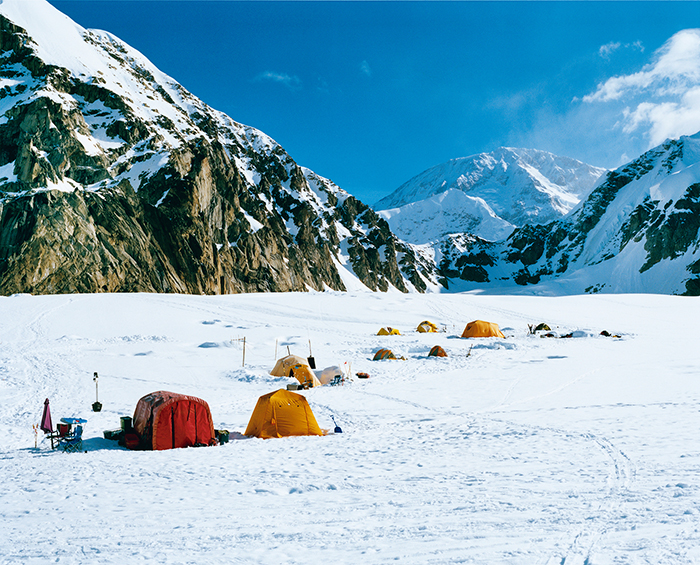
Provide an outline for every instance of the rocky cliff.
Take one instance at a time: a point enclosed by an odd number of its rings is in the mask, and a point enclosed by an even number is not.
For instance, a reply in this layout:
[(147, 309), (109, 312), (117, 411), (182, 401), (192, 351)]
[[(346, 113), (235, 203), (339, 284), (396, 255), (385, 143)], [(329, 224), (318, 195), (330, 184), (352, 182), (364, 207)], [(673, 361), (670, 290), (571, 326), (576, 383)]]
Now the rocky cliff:
[(203, 103), (141, 55), (109, 33), (81, 28), (43, 0), (5, 0), (0, 6), (0, 293), (147, 292), (225, 293), (273, 291), (344, 290), (358, 282), (372, 290), (425, 290), (435, 270), (392, 234), (385, 219), (329, 181), (298, 165), (282, 147), (260, 131), (240, 124)]

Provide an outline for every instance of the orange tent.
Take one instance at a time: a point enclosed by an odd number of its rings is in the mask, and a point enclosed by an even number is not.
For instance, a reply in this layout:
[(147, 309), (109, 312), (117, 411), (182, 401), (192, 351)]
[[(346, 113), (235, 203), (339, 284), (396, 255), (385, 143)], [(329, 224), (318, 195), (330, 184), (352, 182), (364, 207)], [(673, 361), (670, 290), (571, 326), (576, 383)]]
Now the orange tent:
[(467, 324), (461, 337), (464, 338), (489, 337), (496, 337), (505, 338), (504, 334), (500, 331), (498, 324), (493, 323), (480, 320), (476, 320)]
[(203, 400), (195, 397), (164, 391), (157, 391), (142, 397), (137, 403), (132, 422), (134, 430), (139, 437), (141, 447), (146, 449), (161, 450), (199, 445), (209, 445), (215, 443), (215, 435), (211, 413), (208, 404)]
[(389, 327), (388, 326), (382, 328), (378, 331), (377, 335), (383, 336), (390, 335), (401, 335), (399, 330), (395, 328)]
[(387, 349), (379, 349), (375, 354), (373, 358), (373, 360), (378, 360), (391, 359), (395, 360), (397, 359), (391, 350)]
[(278, 437), (310, 435), (324, 435), (317, 422), (304, 395), (281, 389), (261, 396), (258, 400), (245, 432), (246, 436), (253, 436), (265, 439)]
[(431, 349), (428, 355), (428, 356), (443, 357), (447, 357), (447, 355), (445, 351), (441, 346), (437, 345), (432, 348)]

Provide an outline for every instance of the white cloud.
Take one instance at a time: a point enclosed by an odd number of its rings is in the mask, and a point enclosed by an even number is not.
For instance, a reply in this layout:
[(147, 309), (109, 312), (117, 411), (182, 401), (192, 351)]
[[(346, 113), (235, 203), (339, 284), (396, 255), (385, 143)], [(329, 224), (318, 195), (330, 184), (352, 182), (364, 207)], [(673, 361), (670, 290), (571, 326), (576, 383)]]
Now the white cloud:
[(370, 77), (372, 76), (372, 71), (367, 61), (363, 60), (360, 65), (360, 70), (365, 76)]
[(302, 85), (302, 81), (296, 76), (291, 76), (285, 73), (279, 73), (270, 71), (266, 71), (261, 73), (254, 78), (254, 81), (272, 81), (283, 85), (293, 90), (299, 90)]
[(600, 47), (599, 52), (600, 56), (604, 58), (609, 58), (611, 54), (617, 50), (621, 47), (621, 42), (611, 42)]
[[(625, 134), (641, 134), (648, 142), (648, 148), (657, 145), (666, 139), (697, 133), (700, 129), (700, 29), (688, 29), (677, 33), (655, 52), (650, 63), (636, 73), (613, 77), (598, 86), (595, 92), (584, 97), (583, 102), (593, 105), (616, 103), (622, 105), (619, 126)], [(642, 51), (642, 45), (631, 44)]]
[(609, 59), (612, 54), (617, 51), (621, 49), (630, 49), (637, 50), (644, 53), (644, 47), (641, 41), (637, 41), (633, 43), (627, 43), (623, 44), (619, 42), (611, 42), (601, 46), (599, 49), (599, 55), (605, 59)]

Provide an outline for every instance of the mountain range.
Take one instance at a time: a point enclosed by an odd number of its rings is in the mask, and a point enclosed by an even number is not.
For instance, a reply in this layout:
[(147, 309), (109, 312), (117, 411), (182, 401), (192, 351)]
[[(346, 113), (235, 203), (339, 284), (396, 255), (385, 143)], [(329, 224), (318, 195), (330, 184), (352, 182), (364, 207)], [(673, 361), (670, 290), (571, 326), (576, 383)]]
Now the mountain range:
[(700, 206), (700, 136), (668, 141), (613, 172), (538, 150), (507, 148), (453, 160), (425, 171), (370, 208), (329, 180), (300, 165), (272, 138), (215, 110), (157, 69), (146, 57), (107, 32), (83, 29), (44, 0), (1, 0), (0, 13), (0, 293), (165, 292), (208, 294), (243, 292), (330, 290), (414, 291), (467, 290), (546, 293), (601, 292), (646, 292), (700, 294), (699, 218)]

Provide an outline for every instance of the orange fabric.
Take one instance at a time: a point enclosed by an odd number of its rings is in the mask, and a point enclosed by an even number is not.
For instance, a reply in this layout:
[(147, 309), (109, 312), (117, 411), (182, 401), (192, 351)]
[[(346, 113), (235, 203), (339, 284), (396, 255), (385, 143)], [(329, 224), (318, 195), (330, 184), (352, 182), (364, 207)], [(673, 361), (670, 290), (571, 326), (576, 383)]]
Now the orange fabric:
[(441, 347), (437, 345), (430, 350), (429, 355), (430, 356), (443, 357), (447, 357), (445, 350)]
[(491, 337), (496, 337), (505, 338), (504, 334), (500, 331), (498, 324), (493, 323), (480, 320), (476, 320), (467, 324), (461, 337), (464, 338)]
[(281, 389), (261, 396), (258, 401), (245, 431), (245, 435), (258, 437), (264, 439), (306, 435), (324, 435), (317, 422), (304, 395)]
[(388, 349), (379, 349), (375, 354), (373, 360), (378, 360), (391, 359), (395, 360), (396, 358), (392, 351)]

